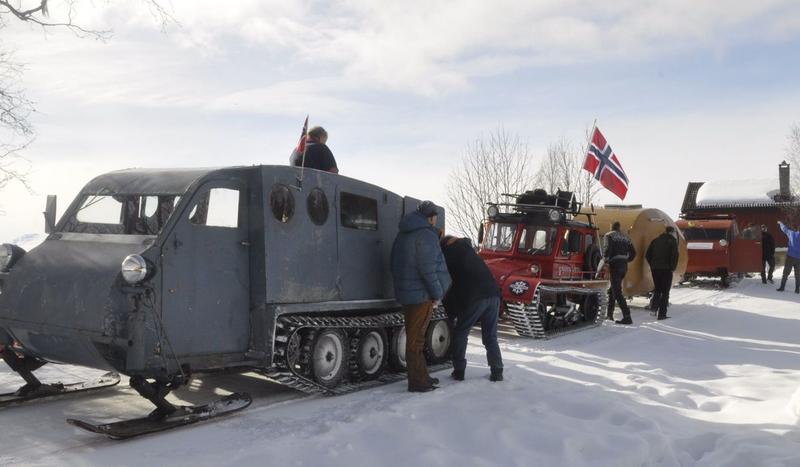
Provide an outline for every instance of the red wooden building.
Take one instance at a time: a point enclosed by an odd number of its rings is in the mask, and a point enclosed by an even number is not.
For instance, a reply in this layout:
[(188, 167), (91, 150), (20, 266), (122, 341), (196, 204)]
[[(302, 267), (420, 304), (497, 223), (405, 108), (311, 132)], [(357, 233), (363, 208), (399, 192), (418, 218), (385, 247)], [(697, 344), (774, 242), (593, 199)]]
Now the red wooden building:
[(681, 211), (681, 216), (699, 218), (711, 216), (718, 214), (734, 215), (739, 229), (744, 231), (751, 223), (757, 226), (764, 224), (773, 236), (777, 247), (787, 247), (787, 239), (776, 224), (778, 220), (791, 223), (800, 221), (800, 198), (794, 196), (790, 187), (790, 165), (784, 161), (779, 166), (778, 177), (769, 179), (699, 182), (690, 182), (687, 187)]

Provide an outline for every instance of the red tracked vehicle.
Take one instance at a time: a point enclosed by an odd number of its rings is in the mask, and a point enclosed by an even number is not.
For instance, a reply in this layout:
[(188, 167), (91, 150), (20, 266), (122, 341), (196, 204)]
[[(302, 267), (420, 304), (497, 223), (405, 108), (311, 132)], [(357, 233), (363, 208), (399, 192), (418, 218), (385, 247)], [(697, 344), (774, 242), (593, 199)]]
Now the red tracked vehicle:
[(596, 278), (602, 255), (597, 227), (592, 222), (593, 213), (582, 213), (572, 193), (559, 191), (553, 196), (544, 190), (538, 189), (518, 195), (504, 195), (514, 202), (489, 204), (486, 219), (480, 229), (480, 254), (492, 272), (502, 292), (502, 310), (520, 335), (541, 338), (600, 323), (604, 315), (598, 312), (606, 307), (609, 281)]

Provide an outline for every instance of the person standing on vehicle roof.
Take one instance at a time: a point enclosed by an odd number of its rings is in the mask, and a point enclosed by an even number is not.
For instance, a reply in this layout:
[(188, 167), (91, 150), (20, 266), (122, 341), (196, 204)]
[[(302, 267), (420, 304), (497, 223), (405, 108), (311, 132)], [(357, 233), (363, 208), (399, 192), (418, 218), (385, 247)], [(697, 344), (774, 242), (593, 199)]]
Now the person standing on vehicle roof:
[(646, 252), (646, 258), (650, 267), (655, 287), (653, 299), (653, 309), (658, 311), (657, 318), (659, 320), (667, 319), (667, 310), (669, 303), (669, 294), (672, 283), (673, 273), (677, 266), (678, 258), (678, 242), (675, 236), (675, 229), (671, 226), (667, 226), (664, 233), (655, 238), (650, 244)]
[(635, 259), (636, 251), (629, 237), (620, 231), (620, 222), (616, 221), (612, 225), (612, 230), (604, 236), (605, 243), (604, 254), (605, 261), (608, 265), (611, 278), (611, 286), (608, 292), (608, 300), (607, 319), (612, 320), (615, 306), (615, 299), (623, 314), (623, 319), (614, 322), (618, 324), (632, 324), (630, 310), (622, 291), (622, 283), (627, 271), (627, 264)]
[(296, 150), (292, 153), (291, 161), (291, 165), (299, 167), (302, 166), (309, 168), (335, 173), (339, 172), (336, 161), (331, 151), (326, 144), (328, 137), (327, 131), (322, 126), (315, 126), (310, 129), (307, 134), (307, 139), (304, 152), (300, 152)]
[(500, 303), (500, 290), (491, 272), (483, 260), (476, 252), (468, 238), (458, 238), (451, 236), (444, 236), (440, 243), (448, 269), (453, 281), (451, 288), (442, 300), (449, 318), (455, 318), (455, 324), (453, 346), (453, 370), (451, 377), (459, 382), (464, 380), (467, 361), (465, 357), (468, 338), (471, 328), (480, 320), (482, 339), (490, 369), (490, 381), (503, 381), (503, 362), (497, 339), (497, 327)]
[(430, 377), (423, 352), (426, 332), (434, 310), (439, 304), (451, 284), (451, 279), (439, 243), (439, 236), (435, 227), (438, 219), (438, 210), (436, 205), (429, 201), (423, 201), (416, 210), (404, 216), (399, 225), (399, 231), (391, 250), (391, 268), (395, 292), (395, 299), (401, 304), (405, 319), (406, 341), (406, 358), (408, 374), (408, 392), (428, 392), (437, 388), (438, 379)]
[(785, 286), (792, 269), (794, 269), (795, 289), (795, 293), (800, 293), (800, 232), (791, 229), (778, 220), (779, 226), (788, 239), (788, 249), (780, 286), (776, 291), (784, 291)]
[[(774, 239), (767, 229), (767, 225), (761, 224), (762, 265), (761, 272), (762, 283), (766, 284), (768, 280), (770, 284), (773, 283), (773, 274), (775, 267), (775, 244)], [(769, 267), (768, 274), (765, 274), (766, 266), (767, 264)]]

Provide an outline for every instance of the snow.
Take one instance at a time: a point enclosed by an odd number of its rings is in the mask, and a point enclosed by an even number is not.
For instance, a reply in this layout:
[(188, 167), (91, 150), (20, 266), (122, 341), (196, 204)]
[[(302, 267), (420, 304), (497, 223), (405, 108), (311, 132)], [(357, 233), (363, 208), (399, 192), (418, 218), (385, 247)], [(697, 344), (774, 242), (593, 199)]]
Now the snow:
[(751, 180), (721, 181), (705, 182), (699, 189), (697, 194), (696, 201), (696, 206), (706, 206), (723, 204), (746, 203), (774, 203), (774, 196), (779, 194), (779, 183), (777, 179), (753, 179)]
[(41, 233), (31, 233), (20, 236), (8, 243), (10, 243), (21, 247), (27, 251), (29, 251), (43, 242), (47, 238), (47, 234)]
[[(407, 394), (404, 382), (334, 398), (306, 396), (249, 374), (204, 376), (177, 394), (183, 401), (199, 403), (236, 390), (253, 393), (255, 403), (245, 411), (211, 422), (127, 441), (113, 441), (69, 426), (62, 420), (71, 417), (100, 421), (145, 414), (151, 407), (124, 384), (95, 393), (0, 410), (3, 429), (0, 439), (0, 465), (210, 465), (351, 466), (355, 465), (486, 466), (800, 466), (800, 314), (800, 295), (780, 293), (756, 279), (746, 279), (724, 291), (713, 284), (673, 289), (669, 320), (657, 321), (635, 301), (633, 310), (634, 326), (604, 325), (546, 341), (517, 337), (507, 328), (501, 328), (501, 346), (506, 366), (506, 382), (490, 383), (478, 332), (473, 334), (468, 351), (467, 381), (457, 383), (441, 371), (442, 388), (429, 394)], [(99, 372), (79, 367), (48, 365), (37, 372), (44, 378), (87, 378)], [(0, 393), (14, 389), (21, 381), (0, 363)]]

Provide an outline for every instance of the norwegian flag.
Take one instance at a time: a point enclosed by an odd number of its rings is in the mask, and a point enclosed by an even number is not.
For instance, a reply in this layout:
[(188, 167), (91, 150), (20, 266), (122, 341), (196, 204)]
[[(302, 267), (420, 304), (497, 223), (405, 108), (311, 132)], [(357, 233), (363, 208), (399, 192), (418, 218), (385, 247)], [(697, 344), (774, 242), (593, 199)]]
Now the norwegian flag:
[(305, 151), (305, 147), (307, 138), (308, 126), (308, 114), (304, 123), (299, 141), (296, 147), (292, 152), (290, 159), (290, 164), (296, 166), (301, 166), (303, 163), (302, 159)]
[(595, 126), (584, 163), (583, 169), (593, 174), (595, 179), (599, 181), (601, 185), (623, 200), (627, 194), (629, 181), (619, 160), (598, 128)]

